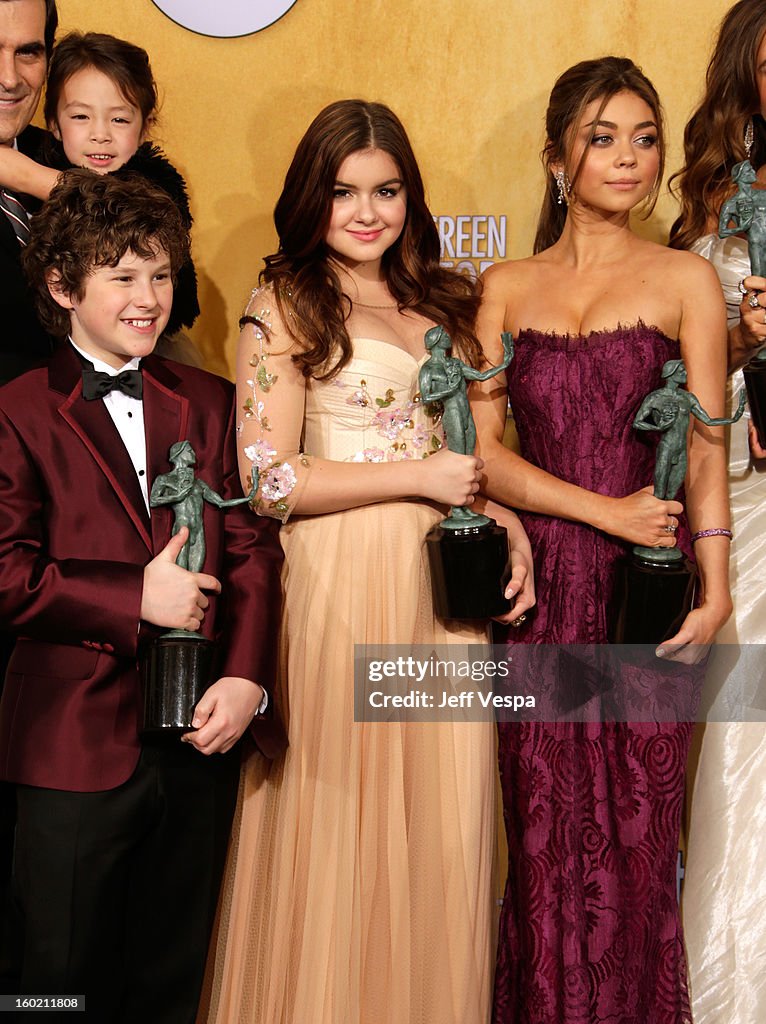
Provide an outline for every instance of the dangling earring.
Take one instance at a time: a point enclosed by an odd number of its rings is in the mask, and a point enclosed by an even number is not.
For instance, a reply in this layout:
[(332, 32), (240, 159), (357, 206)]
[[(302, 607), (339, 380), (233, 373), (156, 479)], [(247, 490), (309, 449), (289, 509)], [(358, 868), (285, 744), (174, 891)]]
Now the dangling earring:
[(555, 173), (558, 196), (557, 201), (559, 205), (568, 204), (569, 192), (571, 186), (568, 178), (564, 170), (561, 169)]
[(747, 157), (749, 160), (754, 143), (754, 125), (752, 117), (750, 117), (745, 127), (744, 138), (744, 146)]

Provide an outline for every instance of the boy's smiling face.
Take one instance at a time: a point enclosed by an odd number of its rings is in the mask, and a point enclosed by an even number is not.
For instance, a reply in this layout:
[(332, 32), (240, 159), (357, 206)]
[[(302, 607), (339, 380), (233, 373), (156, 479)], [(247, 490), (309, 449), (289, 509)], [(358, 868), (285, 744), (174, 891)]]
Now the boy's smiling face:
[(57, 303), (71, 312), (71, 339), (85, 352), (117, 369), (135, 357), (143, 357), (151, 353), (167, 323), (173, 301), (173, 289), (170, 260), (166, 252), (160, 250), (152, 259), (145, 259), (128, 250), (114, 267), (98, 267), (84, 280), (82, 297), (70, 296), (58, 290), (55, 281), (49, 281), (49, 290)]

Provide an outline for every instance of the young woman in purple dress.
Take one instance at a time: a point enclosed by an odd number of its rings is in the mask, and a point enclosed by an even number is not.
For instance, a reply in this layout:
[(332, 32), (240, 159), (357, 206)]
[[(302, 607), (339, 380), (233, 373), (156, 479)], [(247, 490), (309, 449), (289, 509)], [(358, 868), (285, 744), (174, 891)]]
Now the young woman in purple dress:
[[(653, 444), (631, 426), (642, 397), (661, 384), (660, 369), (668, 359), (684, 358), (689, 386), (712, 417), (723, 416), (727, 323), (716, 274), (703, 259), (643, 240), (630, 229), (630, 213), (656, 196), (663, 170), (662, 114), (655, 88), (630, 60), (610, 57), (578, 64), (558, 78), (550, 98), (543, 158), (548, 180), (533, 257), (488, 270), (479, 330), (488, 360), (498, 360), (500, 331), (512, 331), (517, 351), (507, 373), (508, 392), (496, 381), (483, 385), (474, 405), (488, 496), (521, 509), (535, 557), (539, 609), (510, 631), (510, 643), (606, 644), (616, 562), (631, 544), (689, 547), (689, 533), (729, 528), (723, 431), (696, 423), (691, 432), (685, 505), (652, 496)], [(501, 924), (494, 1013), (495, 1024), (681, 1024), (689, 1021), (686, 970), (676, 897), (676, 856), (690, 724), (596, 722), (500, 724), (500, 761), (509, 851), (509, 872)], [(730, 614), (727, 537), (705, 535), (694, 545), (699, 573), (698, 605), (658, 653), (692, 662)], [(501, 445), (508, 395), (520, 437), (521, 457)]]

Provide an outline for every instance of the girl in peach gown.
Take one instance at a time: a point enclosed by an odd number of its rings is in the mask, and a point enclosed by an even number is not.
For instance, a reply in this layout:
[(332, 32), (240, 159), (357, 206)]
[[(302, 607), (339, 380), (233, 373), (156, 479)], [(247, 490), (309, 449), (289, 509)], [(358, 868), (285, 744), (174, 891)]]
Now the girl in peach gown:
[[(220, 1024), (415, 1024), (484, 1024), (489, 1016), (493, 956), (493, 869), (496, 809), (493, 723), (368, 723), (354, 721), (354, 644), (403, 645), (485, 642), (484, 623), (441, 622), (434, 616), (423, 540), (447, 505), (473, 501), (482, 462), (447, 450), (435, 412), (418, 398), (418, 370), (425, 357), (423, 333), (436, 322), (446, 327), (465, 360), (481, 362), (472, 326), (479, 300), (474, 282), (440, 267), (438, 239), (409, 141), (398, 119), (383, 105), (344, 100), (321, 111), (300, 142), (274, 213), (281, 246), (267, 263), (243, 321), (238, 361), (240, 454), (243, 481), (256, 465), (261, 473), (256, 511), (282, 519), (285, 606), (280, 655), (290, 746), (284, 761), (270, 766), (256, 755), (244, 769), (240, 819), (233, 843), (222, 905), (208, 1020)], [(509, 592), (518, 595), (512, 618), (532, 604), (528, 544), (513, 514), (494, 506), (491, 513), (509, 527), (516, 551)]]

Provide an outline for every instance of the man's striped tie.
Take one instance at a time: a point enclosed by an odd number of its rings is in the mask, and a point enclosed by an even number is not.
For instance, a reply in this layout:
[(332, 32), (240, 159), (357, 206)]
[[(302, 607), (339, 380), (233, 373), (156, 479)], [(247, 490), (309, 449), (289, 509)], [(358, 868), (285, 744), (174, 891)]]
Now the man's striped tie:
[(21, 246), (26, 246), (30, 238), (30, 222), (28, 213), (17, 197), (11, 192), (5, 189), (0, 189), (0, 207), (11, 222), (15, 234)]

